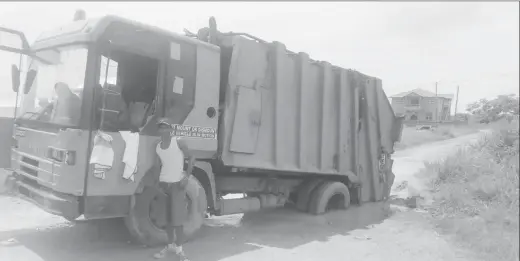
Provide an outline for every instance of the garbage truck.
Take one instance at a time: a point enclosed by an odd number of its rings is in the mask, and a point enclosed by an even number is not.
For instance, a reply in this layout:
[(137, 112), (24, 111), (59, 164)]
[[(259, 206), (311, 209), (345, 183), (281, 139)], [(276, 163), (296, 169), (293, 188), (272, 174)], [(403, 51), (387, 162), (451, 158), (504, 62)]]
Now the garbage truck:
[[(167, 240), (164, 196), (157, 187), (161, 163), (156, 154), (156, 147), (160, 139), (157, 122), (167, 118), (172, 125), (172, 135), (183, 137), (193, 160), (185, 160), (185, 169), (192, 169), (187, 189), (189, 219), (183, 227), (187, 236), (192, 236), (200, 229), (208, 215), (223, 215), (251, 212), (290, 205), (303, 212), (316, 216), (335, 209), (348, 209), (350, 205), (386, 200), (393, 182), (392, 157), (395, 142), (399, 140), (402, 130), (402, 119), (395, 116), (380, 79), (311, 58), (307, 53), (289, 51), (281, 42), (270, 42), (246, 33), (220, 32), (213, 17), (208, 26), (195, 33), (180, 34), (120, 17), (110, 15), (99, 18), (76, 17), (70, 24), (42, 34), (30, 46), (22, 32), (1, 27), (1, 49), (27, 58), (12, 67), (12, 90), (17, 93), (17, 104), (12, 126), (1, 126), (13, 134), (2, 137), (4, 166), (10, 172), (4, 184), (11, 193), (28, 201), (48, 212), (72, 221), (120, 218), (136, 241), (149, 246), (164, 244)], [(225, 197), (230, 194), (242, 194), (244, 197)]]

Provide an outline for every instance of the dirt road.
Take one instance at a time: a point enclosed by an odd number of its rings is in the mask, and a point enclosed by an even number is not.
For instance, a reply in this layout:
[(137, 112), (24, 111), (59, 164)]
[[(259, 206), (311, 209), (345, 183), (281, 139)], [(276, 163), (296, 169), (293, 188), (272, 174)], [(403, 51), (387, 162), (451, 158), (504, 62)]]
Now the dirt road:
[[(284, 209), (242, 216), (237, 215), (208, 220), (207, 226), (203, 228), (197, 239), (186, 246), (186, 251), (193, 261), (236, 261), (241, 260), (258, 261), (281, 260), (288, 261), (325, 260), (402, 261), (475, 260), (467, 253), (463, 253), (435, 232), (426, 217), (427, 214), (411, 211), (398, 212), (389, 217), (382, 203), (354, 207), (344, 212), (337, 212), (318, 217), (308, 216), (288, 209)], [(0, 196), (0, 241), (11, 239), (6, 246), (0, 245), (0, 261), (77, 261), (81, 260), (112, 261), (138, 261), (153, 260), (151, 256), (155, 249), (148, 249), (130, 244), (127, 240), (128, 236), (122, 226), (115, 221), (105, 221), (96, 226), (81, 224), (72, 225), (62, 219), (48, 214), (21, 200)], [(456, 150), (457, 147), (476, 138), (476, 134), (396, 152), (394, 167), (396, 174), (395, 185), (405, 180), (413, 187), (420, 190), (423, 184), (413, 176), (423, 165), (424, 160), (432, 160), (439, 159)], [(399, 192), (405, 197), (408, 190)]]

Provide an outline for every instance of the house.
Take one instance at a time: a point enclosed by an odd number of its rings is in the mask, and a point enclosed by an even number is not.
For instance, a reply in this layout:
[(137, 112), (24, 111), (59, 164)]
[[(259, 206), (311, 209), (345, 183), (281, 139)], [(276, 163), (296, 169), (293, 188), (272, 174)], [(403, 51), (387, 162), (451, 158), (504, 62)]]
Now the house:
[(397, 116), (404, 116), (404, 121), (429, 122), (441, 122), (450, 120), (451, 111), (451, 107), (453, 96), (452, 94), (438, 94), (422, 89), (415, 89), (413, 90), (397, 94), (390, 97), (393, 110)]

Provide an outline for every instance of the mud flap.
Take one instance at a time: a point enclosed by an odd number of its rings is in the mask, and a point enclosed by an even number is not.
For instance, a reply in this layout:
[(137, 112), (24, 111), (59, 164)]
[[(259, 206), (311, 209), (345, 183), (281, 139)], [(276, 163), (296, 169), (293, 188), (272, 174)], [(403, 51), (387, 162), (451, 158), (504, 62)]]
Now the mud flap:
[(394, 182), (395, 176), (392, 170), (394, 161), (389, 154), (383, 154), (386, 160), (380, 171), (381, 171), (382, 175), (384, 175), (384, 192), (383, 194), (384, 200), (388, 200), (390, 197), (392, 187)]

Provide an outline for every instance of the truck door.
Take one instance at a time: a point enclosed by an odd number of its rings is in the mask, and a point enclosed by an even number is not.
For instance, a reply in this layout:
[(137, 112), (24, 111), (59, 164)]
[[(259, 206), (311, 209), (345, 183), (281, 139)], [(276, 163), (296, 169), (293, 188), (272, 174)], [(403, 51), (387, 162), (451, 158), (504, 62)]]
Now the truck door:
[[(20, 70), (22, 58), (25, 55), (30, 55), (30, 50), (25, 35), (21, 32), (7, 28), (0, 27), (0, 55), (0, 60), (16, 61), (17, 59), (18, 64), (11, 64), (11, 78), (12, 80), (11, 89), (16, 94), (20, 85)], [(11, 146), (14, 145), (13, 132), (13, 126), (17, 99), (10, 100), (2, 100), (1, 103), (8, 103), (6, 104), (0, 104), (0, 168), (9, 168), (11, 164)], [(1, 89), (0, 94), (11, 92), (10, 91), (8, 86), (0, 86)], [(3, 96), (12, 97), (18, 95), (1, 95)], [(5, 70), (8, 68), (6, 67), (0, 68), (0, 69)], [(2, 81), (2, 85), (6, 84), (6, 81)]]
[(237, 101), (237, 106), (235, 112), (235, 118), (232, 131), (233, 132), (230, 147), (231, 151), (239, 153), (255, 153), (257, 145), (259, 130), (261, 122), (261, 105), (262, 107), (261, 91), (255, 88), (255, 89), (244, 87), (239, 87), (236, 89)]

